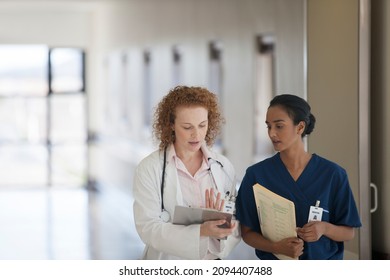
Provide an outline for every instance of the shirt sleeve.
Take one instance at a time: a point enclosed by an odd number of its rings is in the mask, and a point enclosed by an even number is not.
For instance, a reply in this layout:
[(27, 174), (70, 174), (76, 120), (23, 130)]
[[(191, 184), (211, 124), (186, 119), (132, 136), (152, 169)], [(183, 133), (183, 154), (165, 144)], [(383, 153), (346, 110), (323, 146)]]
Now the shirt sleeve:
[(341, 168), (337, 172), (337, 182), (336, 187), (334, 191), (334, 223), (340, 225), (344, 225), (352, 227), (360, 227), (362, 226), (353, 194), (350, 186), (347, 174), (345, 170)]

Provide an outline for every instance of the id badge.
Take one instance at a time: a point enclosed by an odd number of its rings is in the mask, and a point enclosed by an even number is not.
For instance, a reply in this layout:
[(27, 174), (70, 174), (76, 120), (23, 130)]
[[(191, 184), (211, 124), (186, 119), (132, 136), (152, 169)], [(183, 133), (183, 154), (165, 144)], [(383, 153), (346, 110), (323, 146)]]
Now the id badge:
[(322, 220), (323, 208), (314, 206), (310, 206), (308, 221), (308, 222), (313, 221), (320, 221)]
[(225, 200), (223, 212), (234, 214), (235, 206), (235, 202), (234, 202), (230, 200)]

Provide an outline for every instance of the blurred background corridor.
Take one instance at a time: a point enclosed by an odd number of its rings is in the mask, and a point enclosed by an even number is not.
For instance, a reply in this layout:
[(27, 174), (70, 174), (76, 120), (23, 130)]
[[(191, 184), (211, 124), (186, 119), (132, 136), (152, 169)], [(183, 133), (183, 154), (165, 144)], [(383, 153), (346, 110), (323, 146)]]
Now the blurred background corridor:
[[(217, 94), (227, 121), (215, 148), (225, 154), (234, 164), (239, 181), (248, 166), (273, 154), (264, 122), (265, 113), (270, 99), (276, 94), (291, 93), (307, 99), (318, 120), (315, 133), (307, 140), (307, 149), (337, 162), (347, 170), (363, 223), (355, 238), (346, 244), (346, 259), (363, 259), (390, 258), (390, 204), (390, 175), (387, 171), (390, 166), (390, 114), (389, 46), (390, 42), (390, 1), (382, 0), (81, 0), (0, 0), (0, 260), (67, 259), (138, 259), (144, 247), (135, 230), (132, 209), (132, 183), (134, 169), (141, 159), (157, 148), (151, 133), (152, 114), (155, 104), (173, 87), (180, 84), (203, 86)], [(233, 259), (254, 259), (254, 251), (242, 242), (228, 258)]]

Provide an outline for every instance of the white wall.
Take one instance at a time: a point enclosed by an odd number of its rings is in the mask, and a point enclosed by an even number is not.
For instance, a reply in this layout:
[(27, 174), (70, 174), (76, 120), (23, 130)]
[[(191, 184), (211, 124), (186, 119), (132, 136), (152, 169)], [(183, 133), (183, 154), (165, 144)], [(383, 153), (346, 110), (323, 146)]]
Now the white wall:
[(39, 1), (34, 3), (19, 1), (0, 1), (0, 43), (9, 44), (46, 44), (51, 47), (62, 46), (67, 46), (89, 48), (92, 42), (91, 33), (91, 17), (93, 9), (93, 5), (70, 3), (63, 3), (67, 1), (58, 1), (55, 3), (48, 1)]

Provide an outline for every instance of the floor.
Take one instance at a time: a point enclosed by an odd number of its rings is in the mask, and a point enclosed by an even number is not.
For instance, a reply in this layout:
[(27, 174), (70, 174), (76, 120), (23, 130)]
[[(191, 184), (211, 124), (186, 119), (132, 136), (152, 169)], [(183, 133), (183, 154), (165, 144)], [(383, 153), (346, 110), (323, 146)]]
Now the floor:
[[(49, 260), (72, 259), (76, 260), (99, 259), (113, 260), (126, 259), (138, 259), (142, 252), (143, 245), (133, 227), (131, 211), (131, 203), (124, 196), (109, 194), (102, 194), (98, 192), (89, 192), (83, 189), (50, 189), (26, 189), (22, 190), (0, 190), (0, 260), (32, 260), (37, 259)], [(129, 205), (128, 210), (120, 206), (125, 203)]]
[[(135, 230), (132, 212), (132, 202), (131, 197), (119, 192), (105, 190), (89, 192), (84, 189), (66, 189), (53, 188), (49, 189), (0, 190), (0, 260), (128, 260), (137, 259), (141, 256), (144, 246)], [(228, 259), (255, 259), (254, 252), (242, 241), (230, 255)]]

